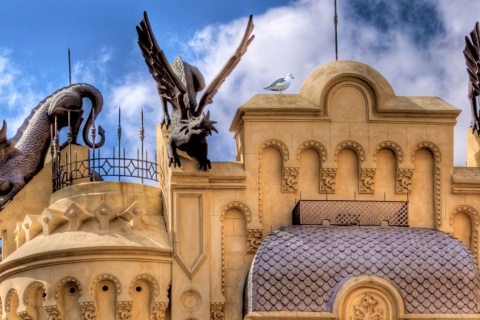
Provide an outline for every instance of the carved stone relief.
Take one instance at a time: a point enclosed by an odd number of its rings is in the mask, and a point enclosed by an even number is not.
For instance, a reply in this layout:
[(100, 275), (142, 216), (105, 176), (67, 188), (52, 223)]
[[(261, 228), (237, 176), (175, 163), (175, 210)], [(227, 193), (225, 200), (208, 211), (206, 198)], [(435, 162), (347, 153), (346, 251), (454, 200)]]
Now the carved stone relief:
[(296, 192), (297, 190), (298, 178), (299, 172), (299, 168), (297, 167), (284, 167), (283, 169), (282, 188), (282, 192)]
[(117, 302), (117, 319), (120, 320), (128, 320), (132, 318), (132, 313), (131, 315), (132, 309), (132, 304), (134, 304), (130, 301), (121, 301)]
[(335, 193), (335, 188), (337, 169), (335, 168), (322, 168), (320, 182), (320, 193)]
[(44, 307), (46, 312), (48, 316), (48, 320), (62, 320), (59, 309), (58, 308), (56, 305), (52, 305), (50, 306), (46, 306)]
[(412, 184), (412, 179), (414, 171), (413, 169), (398, 169), (397, 173), (396, 186), (396, 193), (401, 194), (406, 194), (411, 192)]
[(82, 302), (81, 301), (80, 306), (82, 313), (83, 319), (88, 320), (94, 320), (96, 319), (96, 315), (94, 303), (93, 301), (88, 301), (90, 302)]
[(261, 245), (262, 239), (263, 230), (261, 229), (248, 229), (247, 232), (247, 253), (256, 253), (260, 245)]
[(22, 320), (34, 320), (34, 318), (30, 315), (29, 315), (27, 311), (21, 311), (23, 312), (19, 312), (18, 315)]
[(152, 315), (152, 320), (166, 320), (166, 312), (168, 305), (166, 302), (156, 302), (153, 308)]
[(210, 315), (211, 313), (210, 319), (213, 320), (224, 320), (225, 318), (225, 303), (221, 302), (212, 302), (210, 306)]
[(354, 313), (353, 320), (386, 320), (385, 315), (385, 311), (376, 299), (371, 294), (367, 293), (362, 299), (360, 303), (356, 305), (353, 305)]
[(375, 177), (375, 169), (373, 168), (361, 168), (359, 182), (359, 192), (362, 193), (374, 193)]

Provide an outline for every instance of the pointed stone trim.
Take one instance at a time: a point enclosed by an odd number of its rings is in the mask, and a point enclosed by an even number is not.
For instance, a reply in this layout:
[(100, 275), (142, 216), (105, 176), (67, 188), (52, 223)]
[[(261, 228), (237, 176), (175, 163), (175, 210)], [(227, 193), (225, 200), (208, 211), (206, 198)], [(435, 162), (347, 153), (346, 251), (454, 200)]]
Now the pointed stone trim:
[(59, 211), (47, 208), (43, 210), (43, 211), (39, 218), (39, 220), (42, 226), (44, 236), (48, 236), (48, 235), (52, 234), (55, 229), (69, 221), (69, 219), (67, 218)]
[(97, 220), (99, 221), (101, 230), (108, 230), (109, 228), (109, 222), (118, 217), (117, 216), (117, 215), (112, 207), (105, 202), (102, 202), (94, 211), (94, 215)]
[(119, 217), (125, 220), (130, 223), (130, 224), (134, 229), (139, 227), (141, 223), (141, 217), (146, 214), (146, 211), (144, 207), (140, 205), (136, 200), (134, 203), (119, 215)]
[(168, 303), (164, 302), (155, 302), (152, 313), (152, 320), (166, 320), (166, 312), (168, 305)]
[(77, 203), (72, 203), (63, 214), (63, 215), (69, 222), (69, 231), (78, 231), (81, 225), (87, 220), (93, 218), (93, 215), (88, 212), (84, 207), (76, 204)]

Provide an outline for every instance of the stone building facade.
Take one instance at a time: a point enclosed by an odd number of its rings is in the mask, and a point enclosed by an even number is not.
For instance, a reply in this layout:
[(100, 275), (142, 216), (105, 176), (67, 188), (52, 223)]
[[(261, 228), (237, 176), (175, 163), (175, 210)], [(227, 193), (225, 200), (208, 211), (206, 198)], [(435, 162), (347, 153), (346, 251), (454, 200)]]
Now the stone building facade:
[[(477, 257), (480, 202), (479, 140), (468, 134), (468, 167), (454, 167), (453, 130), (460, 110), (439, 98), (396, 96), (388, 81), (370, 66), (355, 61), (335, 61), (319, 67), (305, 81), (298, 94), (258, 94), (238, 108), (231, 126), (236, 142), (237, 161), (214, 163), (208, 172), (198, 171), (194, 160), (182, 155), (182, 168), (169, 168), (165, 145), (169, 132), (157, 127), (159, 186), (155, 187), (127, 182), (84, 182), (64, 188), (52, 194), (51, 164), (47, 165), (0, 213), (3, 259), (0, 265), (0, 294), (2, 319), (370, 319), (480, 319)], [(336, 209), (341, 201), (359, 206), (374, 202), (374, 209), (344, 210), (333, 217), (314, 209), (312, 223), (296, 221), (292, 213), (296, 204), (315, 199)], [(409, 211), (398, 224), (379, 207), (387, 203), (405, 203)], [(363, 221), (360, 214), (376, 209), (375, 222)]]

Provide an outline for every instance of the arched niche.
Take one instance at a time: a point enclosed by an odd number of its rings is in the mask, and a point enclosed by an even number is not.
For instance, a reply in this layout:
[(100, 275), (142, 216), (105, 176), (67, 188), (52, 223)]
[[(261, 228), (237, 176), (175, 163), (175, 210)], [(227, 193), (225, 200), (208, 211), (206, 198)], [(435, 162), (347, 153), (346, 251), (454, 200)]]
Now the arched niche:
[(456, 238), (460, 240), (478, 257), (478, 228), (480, 224), (480, 217), (478, 212), (472, 207), (466, 205), (462, 205), (454, 209), (451, 216), (450, 223), (453, 229), (453, 234)]
[(319, 67), (310, 74), (304, 82), (299, 93), (303, 98), (321, 107), (322, 113), (326, 114), (326, 101), (332, 87), (342, 82), (354, 82), (363, 87), (372, 97), (372, 105), (377, 111), (380, 106), (384, 106), (387, 101), (396, 96), (389, 82), (377, 71), (371, 67), (363, 63), (349, 60), (339, 60), (330, 62)]
[(362, 276), (354, 277), (344, 282), (337, 291), (332, 294), (333, 301), (332, 312), (338, 316), (340, 320), (363, 319), (374, 319), (395, 320), (401, 318), (404, 314), (404, 305), (402, 297), (395, 287), (388, 281), (379, 277), (363, 275)]
[(323, 164), (327, 159), (327, 152), (325, 147), (320, 143), (314, 140), (310, 140), (302, 143), (297, 150), (297, 160), (299, 164), (298, 191), (299, 190), (301, 199), (317, 199), (321, 188), (320, 180), (321, 174), (321, 169)]
[(432, 228), (441, 226), (441, 173), (439, 165), (441, 160), (441, 156), (439, 148), (433, 143), (424, 141), (417, 144), (412, 151), (412, 161), (414, 168), (412, 179), (412, 191), (409, 197), (409, 201), (410, 211), (416, 214), (409, 216), (411, 226)]
[(23, 297), (23, 302), (26, 307), (26, 314), (34, 319), (41, 320), (47, 320), (48, 316), (43, 306), (45, 300), (46, 294), (46, 289), (44, 284), (38, 281), (34, 281), (27, 286), (24, 292)]
[(160, 287), (157, 280), (152, 276), (147, 274), (143, 274), (134, 278), (131, 283), (130, 288), (130, 294), (132, 297), (132, 311), (131, 315), (133, 319), (148, 319), (152, 316), (155, 303), (156, 299), (158, 299), (160, 291)]
[(60, 314), (62, 316), (66, 319), (79, 320), (83, 319), (80, 305), (78, 301), (82, 293), (82, 286), (80, 282), (74, 277), (67, 276), (63, 278), (58, 281), (55, 287), (55, 299), (57, 302), (57, 307)]
[(20, 302), (19, 297), (16, 290), (12, 288), (7, 293), (5, 300), (5, 313), (6, 318), (3, 319), (14, 320), (21, 320), (21, 319), (17, 312)]
[(110, 274), (102, 274), (95, 278), (91, 286), (91, 294), (94, 298), (95, 312), (97, 319), (108, 320), (116, 320), (116, 309), (117, 299), (121, 293), (121, 285), (118, 279), (114, 276)]
[(261, 145), (258, 155), (259, 159), (258, 176), (258, 194), (259, 216), (259, 220), (268, 224), (273, 224), (274, 217), (271, 215), (281, 211), (282, 203), (274, 200), (282, 196), (282, 192), (283, 172), (285, 165), (289, 158), (289, 154), (288, 149), (284, 143), (278, 140), (273, 139), (267, 141)]

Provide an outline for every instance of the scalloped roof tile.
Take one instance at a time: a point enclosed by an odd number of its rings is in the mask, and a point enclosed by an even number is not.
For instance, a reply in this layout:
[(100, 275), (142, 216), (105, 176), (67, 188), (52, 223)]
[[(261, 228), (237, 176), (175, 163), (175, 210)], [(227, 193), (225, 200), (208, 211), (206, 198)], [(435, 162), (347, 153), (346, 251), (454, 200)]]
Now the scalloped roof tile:
[[(274, 311), (331, 312), (329, 305), (340, 283), (353, 276), (374, 275), (389, 281), (396, 288), (405, 301), (405, 313), (457, 314), (472, 314), (478, 312), (477, 305), (479, 284), (476, 260), (472, 253), (457, 239), (445, 233), (430, 229), (396, 227), (334, 226), (298, 225), (281, 228), (272, 233), (264, 240), (255, 257), (247, 279), (244, 300), (246, 313), (253, 311), (265, 312)], [(295, 293), (295, 298), (291, 299), (291, 292)]]

